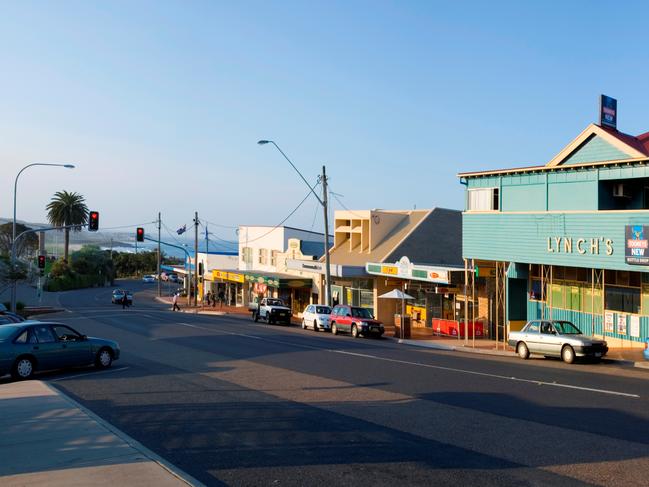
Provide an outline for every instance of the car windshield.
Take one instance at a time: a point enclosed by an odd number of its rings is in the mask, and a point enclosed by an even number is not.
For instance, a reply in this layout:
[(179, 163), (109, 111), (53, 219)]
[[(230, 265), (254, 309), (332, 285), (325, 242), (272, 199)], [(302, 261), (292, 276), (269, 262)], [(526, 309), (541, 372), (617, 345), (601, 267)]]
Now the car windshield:
[(283, 302), (281, 300), (277, 299), (268, 299), (267, 301), (267, 305), (274, 306), (284, 306)]
[(9, 325), (4, 325), (6, 326), (0, 326), (0, 341), (6, 340), (7, 339), (11, 337), (18, 329), (18, 327)]
[(361, 318), (372, 319), (373, 317), (368, 309), (364, 308), (352, 308), (352, 316), (356, 318)]
[(581, 334), (581, 331), (572, 323), (568, 321), (554, 321), (552, 324), (557, 333), (564, 335), (573, 334)]
[(328, 307), (322, 307), (318, 306), (317, 308), (316, 306), (316, 313), (319, 314), (329, 314), (331, 313), (331, 309)]

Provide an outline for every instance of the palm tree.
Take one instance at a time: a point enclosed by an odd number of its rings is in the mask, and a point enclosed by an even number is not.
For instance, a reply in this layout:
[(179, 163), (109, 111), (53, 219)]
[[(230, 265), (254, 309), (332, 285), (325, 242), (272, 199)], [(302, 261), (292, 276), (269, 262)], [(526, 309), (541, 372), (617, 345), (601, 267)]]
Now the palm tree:
[[(88, 219), (88, 209), (85, 203), (85, 198), (81, 195), (75, 192), (60, 191), (55, 193), (51, 201), (46, 207), (48, 213), (47, 218), (52, 226), (64, 226), (77, 225), (71, 228), (75, 231), (80, 231), (82, 225), (86, 224)], [(69, 240), (70, 227), (64, 229), (65, 234), (64, 253), (64, 261), (68, 262)]]

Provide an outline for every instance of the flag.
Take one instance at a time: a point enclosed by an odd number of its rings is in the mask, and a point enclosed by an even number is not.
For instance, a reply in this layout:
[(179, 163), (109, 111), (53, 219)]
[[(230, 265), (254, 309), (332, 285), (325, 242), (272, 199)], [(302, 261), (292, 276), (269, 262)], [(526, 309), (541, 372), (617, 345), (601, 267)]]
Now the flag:
[(177, 234), (180, 235), (186, 232), (186, 225), (184, 225), (177, 230)]

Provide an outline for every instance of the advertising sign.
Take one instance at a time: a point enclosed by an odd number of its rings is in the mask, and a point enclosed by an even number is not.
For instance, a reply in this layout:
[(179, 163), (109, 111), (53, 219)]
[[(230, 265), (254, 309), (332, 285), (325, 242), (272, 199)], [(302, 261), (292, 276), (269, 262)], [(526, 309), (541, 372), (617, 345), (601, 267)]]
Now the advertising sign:
[(602, 94), (600, 100), (600, 125), (610, 127), (616, 130), (617, 112), (617, 100), (611, 97)]
[(649, 227), (641, 225), (627, 225), (625, 228), (625, 260), (627, 264), (634, 265), (649, 265)]
[(640, 321), (639, 316), (635, 315), (630, 316), (629, 336), (638, 338), (640, 335)]
[(613, 333), (614, 331), (614, 314), (611, 312), (607, 311), (605, 312), (604, 323), (604, 332), (607, 333)]
[(617, 319), (617, 333), (621, 335), (626, 335), (627, 329), (627, 315), (623, 314), (618, 314)]

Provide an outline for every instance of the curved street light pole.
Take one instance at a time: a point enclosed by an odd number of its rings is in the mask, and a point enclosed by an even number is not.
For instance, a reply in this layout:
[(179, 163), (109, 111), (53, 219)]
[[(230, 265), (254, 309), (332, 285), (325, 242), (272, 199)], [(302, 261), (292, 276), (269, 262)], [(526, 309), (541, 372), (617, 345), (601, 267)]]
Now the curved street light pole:
[(329, 240), (328, 217), (327, 177), (326, 175), (325, 166), (323, 166), (321, 175), (323, 188), (323, 198), (319, 197), (312, 187), (293, 163), (273, 140), (259, 140), (257, 144), (261, 145), (272, 144), (282, 155), (289, 163), (309, 188), (319, 203), (323, 207), (324, 213), (324, 242), (325, 264), (325, 304), (331, 307), (331, 294), (330, 263)]
[[(16, 260), (14, 243), (16, 239), (16, 212), (17, 188), (18, 180), (23, 171), (34, 166), (47, 166), (62, 167), (70, 169), (76, 168), (71, 164), (45, 163), (32, 163), (23, 167), (16, 176), (14, 186), (13, 211), (12, 238), (12, 248), (11, 259), (12, 271), (15, 270), (15, 260)], [(12, 284), (11, 301), (11, 311), (15, 313), (16, 297), (16, 281), (14, 280)]]

